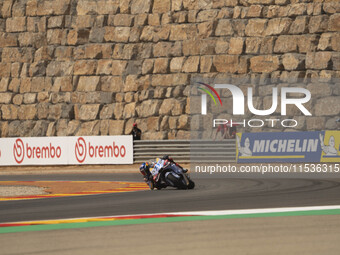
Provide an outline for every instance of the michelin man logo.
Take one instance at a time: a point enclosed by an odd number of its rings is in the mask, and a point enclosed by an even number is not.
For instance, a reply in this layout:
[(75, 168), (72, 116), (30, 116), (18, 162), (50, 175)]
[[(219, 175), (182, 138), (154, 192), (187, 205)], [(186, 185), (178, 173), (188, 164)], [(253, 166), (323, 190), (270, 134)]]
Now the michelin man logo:
[(335, 147), (335, 140), (334, 136), (330, 136), (327, 146), (324, 142), (324, 137), (321, 133), (320, 136), (320, 144), (322, 149), (325, 154), (325, 156), (336, 156), (338, 155), (338, 151)]
[(250, 148), (250, 142), (249, 138), (246, 138), (244, 143), (244, 147), (241, 146), (241, 144), (239, 136), (236, 136), (237, 140), (238, 152), (239, 150), (240, 156), (252, 156), (252, 152)]

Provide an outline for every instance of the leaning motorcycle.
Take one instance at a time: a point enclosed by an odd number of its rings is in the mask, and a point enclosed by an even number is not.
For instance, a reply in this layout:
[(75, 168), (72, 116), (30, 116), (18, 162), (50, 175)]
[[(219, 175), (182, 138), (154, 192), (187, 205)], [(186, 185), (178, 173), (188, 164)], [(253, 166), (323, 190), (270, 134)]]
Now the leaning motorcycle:
[[(161, 169), (160, 169), (158, 173), (155, 177), (153, 181), (153, 184), (154, 188), (160, 189), (164, 188), (168, 186), (174, 187), (178, 189), (192, 189), (195, 187), (195, 183), (191, 180), (189, 175), (185, 172), (184, 172), (182, 168), (177, 165), (173, 163), (169, 163)], [(149, 184), (150, 188), (152, 187)]]

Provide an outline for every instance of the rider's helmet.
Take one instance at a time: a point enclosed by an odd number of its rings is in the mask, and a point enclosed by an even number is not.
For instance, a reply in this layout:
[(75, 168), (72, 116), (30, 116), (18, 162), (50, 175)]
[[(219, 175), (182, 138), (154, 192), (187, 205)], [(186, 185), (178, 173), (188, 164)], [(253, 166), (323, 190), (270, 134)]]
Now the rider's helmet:
[(148, 167), (148, 163), (143, 163), (139, 166), (141, 167), (139, 168), (141, 173), (143, 174), (141, 175), (145, 175), (143, 176), (147, 175), (146, 169), (147, 170), (149, 166)]
[(146, 165), (146, 163), (142, 163), (140, 166), (140, 170), (144, 170)]
[(140, 171), (142, 169), (144, 169), (144, 170), (149, 168), (149, 164), (146, 162), (144, 163), (142, 163), (140, 167)]

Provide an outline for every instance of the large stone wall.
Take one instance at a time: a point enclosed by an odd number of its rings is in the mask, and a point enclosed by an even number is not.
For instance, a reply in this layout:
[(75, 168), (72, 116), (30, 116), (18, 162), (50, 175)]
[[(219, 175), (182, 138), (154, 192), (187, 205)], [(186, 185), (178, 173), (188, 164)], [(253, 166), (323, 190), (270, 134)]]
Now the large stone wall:
[[(0, 103), (1, 115), (0, 128), (2, 137), (27, 136), (114, 135), (129, 133), (133, 122), (137, 122), (143, 131), (143, 139), (181, 139), (189, 137), (189, 101), (190, 85), (193, 80), (218, 77), (260, 77), (290, 78), (319, 77), (327, 79), (340, 77), (340, 2), (324, 0), (149, 0), (44, 0), (1, 0), (0, 5)], [(314, 116), (305, 121), (301, 129), (335, 128), (329, 120), (340, 114), (339, 84), (333, 86), (325, 84), (321, 86), (309, 86), (316, 93), (321, 93), (322, 97), (315, 104), (328, 105), (332, 100), (334, 105), (327, 116), (314, 110)]]

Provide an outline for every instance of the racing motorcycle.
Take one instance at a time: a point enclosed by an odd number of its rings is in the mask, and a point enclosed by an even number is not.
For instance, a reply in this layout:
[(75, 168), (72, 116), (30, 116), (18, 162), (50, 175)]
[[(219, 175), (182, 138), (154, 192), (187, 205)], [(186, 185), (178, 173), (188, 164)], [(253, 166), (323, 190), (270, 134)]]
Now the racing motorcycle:
[(178, 189), (192, 189), (195, 187), (195, 183), (191, 180), (187, 172), (185, 171), (180, 167), (174, 163), (170, 162), (160, 169), (156, 175), (153, 174), (152, 169), (151, 171), (153, 178), (151, 177), (148, 183), (151, 190), (152, 189), (157, 188), (158, 190), (164, 188), (168, 186), (174, 187)]

